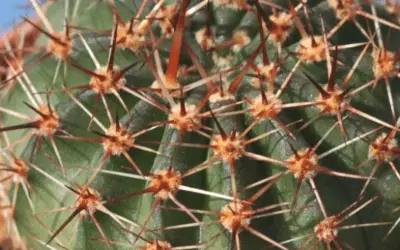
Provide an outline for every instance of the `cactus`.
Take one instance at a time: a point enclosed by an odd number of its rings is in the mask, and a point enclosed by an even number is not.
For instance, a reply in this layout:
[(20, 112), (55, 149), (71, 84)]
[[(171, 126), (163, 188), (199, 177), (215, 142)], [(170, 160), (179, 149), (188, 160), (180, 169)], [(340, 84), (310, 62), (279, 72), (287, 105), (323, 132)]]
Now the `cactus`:
[(97, 1), (69, 0), (48, 1), (46, 12), (36, 0), (29, 0), (40, 21), (26, 17), (23, 21), (41, 34), (29, 54), (22, 53), (25, 45), (11, 46), (4, 40), (8, 74), (0, 86), (1, 184), (11, 186), (0, 209), (5, 219), (4, 231), (23, 249), (270, 249), (397, 249), (400, 242), (397, 238), (399, 218), (400, 176), (397, 161), (400, 151), (397, 140), (400, 123), (398, 119), (400, 39), (399, 6), (396, 1), (385, 1), (380, 4), (348, 0), (308, 1), (176, 0), (138, 1), (108, 0)]

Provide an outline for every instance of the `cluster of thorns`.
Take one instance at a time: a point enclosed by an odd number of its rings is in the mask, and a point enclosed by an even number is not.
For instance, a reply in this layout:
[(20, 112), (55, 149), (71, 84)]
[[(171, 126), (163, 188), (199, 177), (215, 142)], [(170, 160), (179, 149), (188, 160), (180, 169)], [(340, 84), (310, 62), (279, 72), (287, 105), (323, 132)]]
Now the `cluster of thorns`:
[[(57, 238), (76, 216), (90, 216), (106, 245), (125, 245), (140, 249), (205, 249), (213, 247), (212, 240), (230, 232), (232, 248), (241, 249), (240, 233), (245, 230), (266, 242), (265, 246), (288, 249), (286, 245), (295, 241), (305, 240), (299, 249), (312, 249), (321, 244), (339, 249), (352, 247), (340, 240), (339, 231), (353, 228), (392, 225), (388, 236), (399, 222), (375, 222), (344, 226), (345, 221), (376, 200), (377, 196), (364, 201), (365, 192), (379, 167), (388, 164), (400, 182), (400, 174), (394, 162), (400, 154), (400, 148), (395, 137), (400, 128), (396, 121), (395, 108), (389, 80), (400, 76), (399, 67), (400, 51), (389, 51), (383, 41), (380, 24), (398, 32), (400, 26), (375, 15), (375, 8), (371, 3), (372, 15), (354, 0), (327, 0), (339, 22), (327, 33), (321, 17), (322, 35), (315, 34), (309, 20), (310, 9), (305, 0), (295, 6), (288, 0), (286, 8), (265, 0), (244, 1), (240, 0), (204, 0), (191, 4), (189, 0), (167, 5), (163, 0), (156, 1), (150, 11), (144, 15), (150, 1), (144, 0), (136, 14), (127, 22), (121, 18), (113, 0), (108, 1), (114, 15), (112, 31), (95, 31), (109, 36), (108, 61), (103, 67), (82, 35), (88, 28), (74, 26), (72, 21), (66, 23), (64, 32), (56, 32), (36, 0), (30, 0), (43, 25), (38, 24), (25, 17), (26, 22), (49, 39), (47, 46), (39, 48), (46, 52), (33, 63), (23, 65), (23, 40), (18, 48), (8, 47), (9, 77), (0, 86), (3, 93), (19, 85), (27, 96), (25, 103), (36, 115), (31, 116), (0, 106), (1, 114), (15, 117), (24, 121), (16, 125), (0, 125), (4, 159), (0, 167), (5, 176), (0, 182), (12, 181), (15, 185), (9, 205), (0, 207), (10, 231), (17, 230), (12, 218), (17, 199), (18, 189), (22, 187), (35, 218), (49, 234), (49, 239), (32, 238), (50, 249), (53, 241), (61, 248), (69, 248)], [(33, 157), (39, 151), (42, 139), (50, 142), (60, 170), (66, 177), (62, 153), (58, 150), (56, 139), (86, 141), (101, 144), (104, 150), (100, 163), (93, 169), (87, 182), (74, 188), (45, 171), (31, 161), (22, 159), (13, 153), (14, 147), (34, 137), (36, 141)], [(194, 33), (195, 40), (204, 52), (210, 54), (218, 70), (214, 72), (207, 71), (190, 45), (184, 39), (186, 23), (196, 12), (205, 11), (211, 16), (210, 8), (228, 8), (250, 12), (258, 19), (260, 43), (243, 64), (230, 66), (230, 57), (218, 56), (218, 51), (228, 49), (237, 54), (250, 43), (251, 39), (245, 30), (234, 30), (230, 41), (218, 42), (211, 21)], [(169, 126), (179, 132), (179, 143), (149, 142), (169, 145), (177, 150), (183, 147), (204, 148), (213, 152), (209, 159), (183, 173), (177, 171), (172, 163), (151, 173), (144, 173), (128, 151), (132, 148), (167, 157), (144, 143), (139, 145), (138, 137), (151, 131)], [(251, 221), (262, 217), (290, 213), (309, 208), (296, 206), (300, 188), (304, 181), (310, 185), (323, 218), (314, 228), (314, 232), (297, 238), (279, 242), (260, 232), (251, 225)], [(307, 148), (292, 148), (293, 154), (286, 159), (278, 159), (248, 151), (248, 146), (275, 133), (281, 133), (296, 140), (296, 132), (301, 131), (321, 116), (331, 116), (337, 121), (316, 144)], [(44, 177), (77, 197), (73, 205), (43, 212), (46, 213), (73, 210), (66, 220), (54, 230), (41, 223), (40, 212), (36, 212), (29, 183), (29, 171), (37, 171)], [(365, 182), (357, 200), (337, 214), (328, 215), (314, 179), (317, 174), (356, 179)], [(50, 56), (58, 59), (56, 79), (62, 64), (72, 66), (90, 78), (90, 82), (78, 86), (57, 88), (51, 84), (52, 89), (44, 93), (38, 91), (27, 73)], [(126, 124), (121, 123), (118, 114), (112, 114), (106, 96), (113, 95), (130, 116), (131, 112), (121, 96), (123, 91), (167, 114), (167, 120), (152, 123), (142, 130), (131, 132)], [(55, 92), (65, 93), (90, 119), (89, 129), (94, 122), (101, 131), (94, 131), (99, 137), (78, 137), (63, 129), (63, 119), (50, 104), (49, 96)], [(313, 85), (319, 94), (315, 99), (302, 102), (284, 103), (281, 98), (300, 66), (326, 61), (328, 81), (324, 86), (304, 72), (309, 84)], [(335, 171), (321, 165), (320, 160), (356, 142), (369, 143), (369, 155), (359, 168), (374, 160), (375, 164), (368, 176)], [(393, 124), (381, 120), (351, 105), (352, 97), (363, 91), (370, 91), (381, 82), (386, 84)], [(218, 161), (229, 166), (231, 194), (222, 194), (183, 185), (185, 178), (215, 166)], [(165, 240), (145, 236), (155, 232), (193, 227), (207, 228), (211, 224), (220, 224), (222, 231), (199, 244), (188, 246), (173, 246)], [(91, 185), (100, 173), (147, 181), (147, 187), (142, 190), (105, 200)], [(282, 167), (282, 171), (244, 187), (237, 187), (235, 169), (236, 160), (244, 157)], [(152, 208), (142, 225), (108, 210), (107, 205), (148, 194), (154, 197)], [(254, 209), (257, 200), (285, 175), (291, 175), (298, 180), (293, 200)], [(172, 201), (177, 207), (162, 208), (181, 211), (191, 218), (192, 223), (161, 228), (147, 228), (151, 218), (167, 199)], [(187, 207), (175, 194), (179, 191), (191, 192), (227, 201), (220, 211), (206, 211)], [(135, 236), (134, 242), (125, 243), (110, 241), (95, 216), (99, 212), (107, 214), (126, 232)], [(364, 37), (366, 42), (332, 46), (330, 40), (345, 22), (352, 22)], [(285, 124), (278, 116), (285, 109), (310, 108), (318, 110), (316, 117), (302, 124), (297, 130), (292, 127), (301, 121)], [(343, 122), (350, 113), (376, 124), (377, 128), (349, 139)], [(124, 75), (140, 64), (151, 72), (155, 80), (150, 87), (137, 87), (127, 81)], [(372, 58), (373, 79), (356, 88), (349, 83), (363, 58), (368, 56)], [(338, 67), (345, 66), (339, 59), (339, 52), (354, 48), (363, 48), (344, 79), (339, 82), (336, 76)], [(74, 50), (74, 39), (81, 40), (96, 69), (88, 69), (74, 63), (69, 59)], [(242, 131), (235, 126), (227, 132), (220, 123), (220, 118), (233, 116), (245, 113), (252, 118), (250, 124)], [(104, 166), (111, 156), (121, 156), (129, 162), (135, 174), (105, 170)], [(328, 135), (338, 128), (343, 138), (343, 143), (318, 156), (317, 149)], [(131, 51), (144, 59), (123, 68), (114, 65), (116, 50)], [(75, 89), (96, 92), (96, 107), (88, 108), (72, 93)], [(251, 129), (265, 121), (273, 121), (277, 128), (249, 139)], [(239, 87), (247, 81), (260, 93), (254, 98), (237, 98)], [(296, 28), (301, 37), (296, 50), (285, 53), (284, 43)], [(290, 56), (298, 59), (281, 84), (276, 85), (278, 76), (283, 75), (282, 65)], [(186, 133), (196, 133), (207, 138), (211, 142), (207, 145), (183, 142)], [(159, 53), (160, 43), (171, 39), (169, 57), (165, 68)], [(206, 93), (198, 103), (188, 102), (188, 93), (199, 88), (206, 88)], [(9, 141), (7, 133), (16, 130), (28, 130), (28, 134), (16, 141)], [(185, 85), (180, 84), (180, 79), (196, 71), (202, 79)], [(97, 118), (98, 106), (103, 104), (109, 121), (108, 127)], [(396, 16), (400, 11), (397, 1), (386, 2), (385, 7), (390, 14)], [(181, 53), (186, 53), (192, 61), (192, 66), (182, 67), (180, 61)], [(272, 61), (266, 46), (267, 41), (276, 47), (277, 59)], [(359, 23), (359, 16), (375, 23), (375, 32)], [(259, 188), (252, 196), (243, 198), (240, 193), (251, 188)], [(211, 222), (201, 222), (201, 215), (216, 218)], [(159, 37), (153, 32), (152, 26), (160, 27), (161, 33)], [(78, 16), (79, 2), (77, 1), (72, 17)], [(241, 111), (231, 111), (240, 104), (246, 106)], [(206, 125), (205, 120), (213, 121), (215, 128)], [(382, 128), (390, 129), (389, 133), (378, 133)], [(367, 141), (367, 136), (375, 136), (375, 140)], [(300, 20), (302, 14), (306, 21)]]

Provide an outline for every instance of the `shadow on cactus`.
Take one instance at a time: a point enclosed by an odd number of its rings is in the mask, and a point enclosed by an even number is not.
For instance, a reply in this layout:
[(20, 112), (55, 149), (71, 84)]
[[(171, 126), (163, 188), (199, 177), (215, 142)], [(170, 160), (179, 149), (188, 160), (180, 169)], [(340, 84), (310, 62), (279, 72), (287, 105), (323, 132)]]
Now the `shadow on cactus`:
[(399, 4), (393, 1), (385, 1), (381, 4), (354, 1), (228, 0), (89, 1), (73, 0), (51, 1), (45, 13), (37, 0), (29, 0), (41, 22), (34, 22), (29, 16), (23, 19), (41, 34), (32, 54), (21, 59), (17, 49), (7, 46), (8, 78), (0, 84), (1, 185), (11, 187), (0, 208), (5, 221), (5, 235), (27, 249), (282, 249), (397, 249), (400, 242), (395, 235), (399, 228), (400, 186), (398, 133), (400, 129), (399, 111), (400, 43)]

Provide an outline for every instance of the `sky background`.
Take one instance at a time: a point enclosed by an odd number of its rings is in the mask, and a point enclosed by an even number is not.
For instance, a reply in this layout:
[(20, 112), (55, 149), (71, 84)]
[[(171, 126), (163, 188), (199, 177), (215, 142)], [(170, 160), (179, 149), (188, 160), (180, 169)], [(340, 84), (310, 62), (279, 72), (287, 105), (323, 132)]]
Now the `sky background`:
[(23, 16), (29, 13), (29, 9), (22, 7), (25, 5), (30, 2), (27, 0), (0, 0), (0, 33), (2, 33), (7, 30), (11, 28), (14, 23), (18, 23), (19, 20), (21, 20), (21, 16)]

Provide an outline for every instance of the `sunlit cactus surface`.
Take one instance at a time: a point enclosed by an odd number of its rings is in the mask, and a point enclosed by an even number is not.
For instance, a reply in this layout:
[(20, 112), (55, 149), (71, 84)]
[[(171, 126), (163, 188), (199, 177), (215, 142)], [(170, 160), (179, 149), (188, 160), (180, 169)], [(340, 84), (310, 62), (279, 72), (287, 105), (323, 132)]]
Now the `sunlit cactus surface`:
[(23, 18), (23, 28), (4, 38), (1, 43), (0, 124), (0, 231), (0, 249), (129, 249), (152, 250), (205, 249), (229, 250), (296, 249), (318, 249), (397, 250), (400, 245), (400, 170), (398, 166), (400, 121), (400, 5), (397, 1), (309, 0), (59, 0), (47, 1), (29, 0), (28, 4), (35, 14)]

